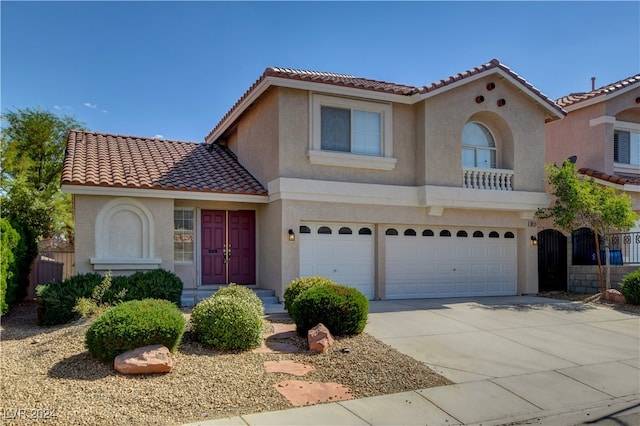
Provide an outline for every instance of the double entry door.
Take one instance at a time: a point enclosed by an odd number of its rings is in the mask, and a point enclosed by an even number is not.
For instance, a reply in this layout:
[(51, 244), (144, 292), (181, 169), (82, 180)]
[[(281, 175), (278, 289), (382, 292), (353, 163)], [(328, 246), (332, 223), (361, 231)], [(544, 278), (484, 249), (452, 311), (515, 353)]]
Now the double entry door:
[(202, 285), (223, 284), (233, 283), (240, 284), (255, 284), (255, 262), (256, 258), (255, 251), (255, 211), (201, 210), (201, 249)]

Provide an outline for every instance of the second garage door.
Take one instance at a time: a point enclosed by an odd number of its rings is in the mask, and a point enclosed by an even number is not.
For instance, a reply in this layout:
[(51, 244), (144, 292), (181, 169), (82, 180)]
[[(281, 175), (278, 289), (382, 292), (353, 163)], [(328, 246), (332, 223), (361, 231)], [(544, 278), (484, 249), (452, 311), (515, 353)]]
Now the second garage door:
[(391, 228), (386, 231), (385, 241), (386, 263), (386, 298), (391, 299), (513, 295), (517, 295), (517, 249), (515, 231), (484, 229), (427, 228)]
[(329, 278), (340, 284), (357, 288), (370, 300), (374, 298), (374, 247), (373, 226), (364, 224), (335, 224), (309, 223), (301, 226), (299, 235), (300, 241), (300, 276), (321, 276)]

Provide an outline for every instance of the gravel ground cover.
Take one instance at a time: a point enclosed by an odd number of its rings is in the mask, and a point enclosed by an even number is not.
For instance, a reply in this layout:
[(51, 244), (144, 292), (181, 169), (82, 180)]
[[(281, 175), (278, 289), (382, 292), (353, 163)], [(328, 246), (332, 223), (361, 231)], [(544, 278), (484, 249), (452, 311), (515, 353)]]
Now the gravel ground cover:
[[(105, 364), (92, 357), (84, 347), (84, 335), (89, 323), (85, 321), (54, 327), (37, 327), (34, 303), (22, 303), (3, 318), (0, 330), (1, 424), (107, 425), (124, 424), (149, 425), (171, 425), (259, 412), (285, 409), (293, 406), (273, 387), (276, 383), (295, 378), (284, 373), (265, 373), (263, 362), (269, 360), (290, 360), (310, 365), (315, 369), (301, 380), (340, 383), (350, 388), (355, 398), (374, 396), (450, 384), (448, 380), (430, 370), (426, 365), (398, 352), (365, 333), (357, 336), (336, 339), (333, 349), (324, 354), (308, 353), (305, 339), (290, 336), (284, 343), (300, 346), (300, 352), (293, 354), (275, 354), (218, 352), (195, 341), (187, 329), (180, 348), (174, 355), (175, 369), (167, 375), (126, 376), (116, 373), (111, 364)], [(287, 314), (266, 316), (267, 328), (274, 322), (291, 323)]]
[(597, 306), (604, 307), (620, 311), (640, 314), (640, 305), (635, 305), (623, 303), (618, 303), (600, 299), (600, 293), (594, 294), (584, 294), (565, 292), (552, 292), (540, 294), (539, 296), (585, 303)]

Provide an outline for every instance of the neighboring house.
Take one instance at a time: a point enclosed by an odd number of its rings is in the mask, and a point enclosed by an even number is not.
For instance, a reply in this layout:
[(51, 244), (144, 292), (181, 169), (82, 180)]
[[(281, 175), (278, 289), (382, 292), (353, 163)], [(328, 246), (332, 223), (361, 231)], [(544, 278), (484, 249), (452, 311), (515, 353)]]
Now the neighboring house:
[(185, 283), (184, 301), (224, 283), (236, 282), (273, 290), (280, 299), (287, 284), (298, 276), (322, 275), (359, 289), (370, 299), (414, 298), (529, 294), (538, 292), (535, 210), (548, 205), (544, 175), (545, 123), (563, 118), (564, 111), (524, 79), (496, 60), (421, 88), (337, 74), (269, 67), (205, 138), (206, 145), (76, 131), (70, 133), (62, 179), (62, 190), (74, 194), (76, 229), (76, 271), (81, 272), (112, 270), (125, 272), (159, 267), (175, 271)]
[[(546, 140), (546, 162), (559, 164), (573, 156), (579, 173), (594, 179), (603, 185), (611, 186), (632, 197), (634, 211), (640, 214), (640, 74), (625, 79), (584, 93), (576, 93), (560, 98), (555, 102), (567, 112), (565, 119), (547, 124), (545, 128)], [(584, 291), (589, 287), (597, 289), (598, 284), (587, 285), (586, 275), (595, 276), (586, 268), (574, 267), (594, 263), (594, 239), (592, 230), (582, 229), (576, 231), (567, 243), (564, 258), (569, 257), (569, 289)], [(629, 232), (611, 239), (611, 249), (616, 251), (611, 259), (614, 263), (640, 265), (640, 221)], [(563, 237), (559, 231), (547, 230), (545, 235), (539, 235), (540, 249), (556, 246)], [(616, 269), (616, 276), (611, 281), (615, 283), (633, 267)], [(548, 258), (552, 261), (562, 257), (562, 249)], [(541, 262), (541, 281), (545, 268)]]

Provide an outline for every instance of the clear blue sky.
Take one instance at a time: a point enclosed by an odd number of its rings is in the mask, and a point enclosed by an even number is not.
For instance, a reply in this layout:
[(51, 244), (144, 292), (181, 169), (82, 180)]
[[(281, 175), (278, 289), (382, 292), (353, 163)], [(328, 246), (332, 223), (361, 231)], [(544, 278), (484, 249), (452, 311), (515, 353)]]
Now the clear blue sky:
[(590, 76), (597, 77), (596, 87), (632, 76), (640, 71), (640, 2), (278, 2), (0, 2), (1, 23), (1, 110), (36, 107), (74, 116), (95, 131), (183, 140), (200, 141), (269, 65), (274, 66), (352, 74), (356, 76), (418, 86), (425, 85), (497, 58), (554, 100), (572, 92), (590, 90)]

